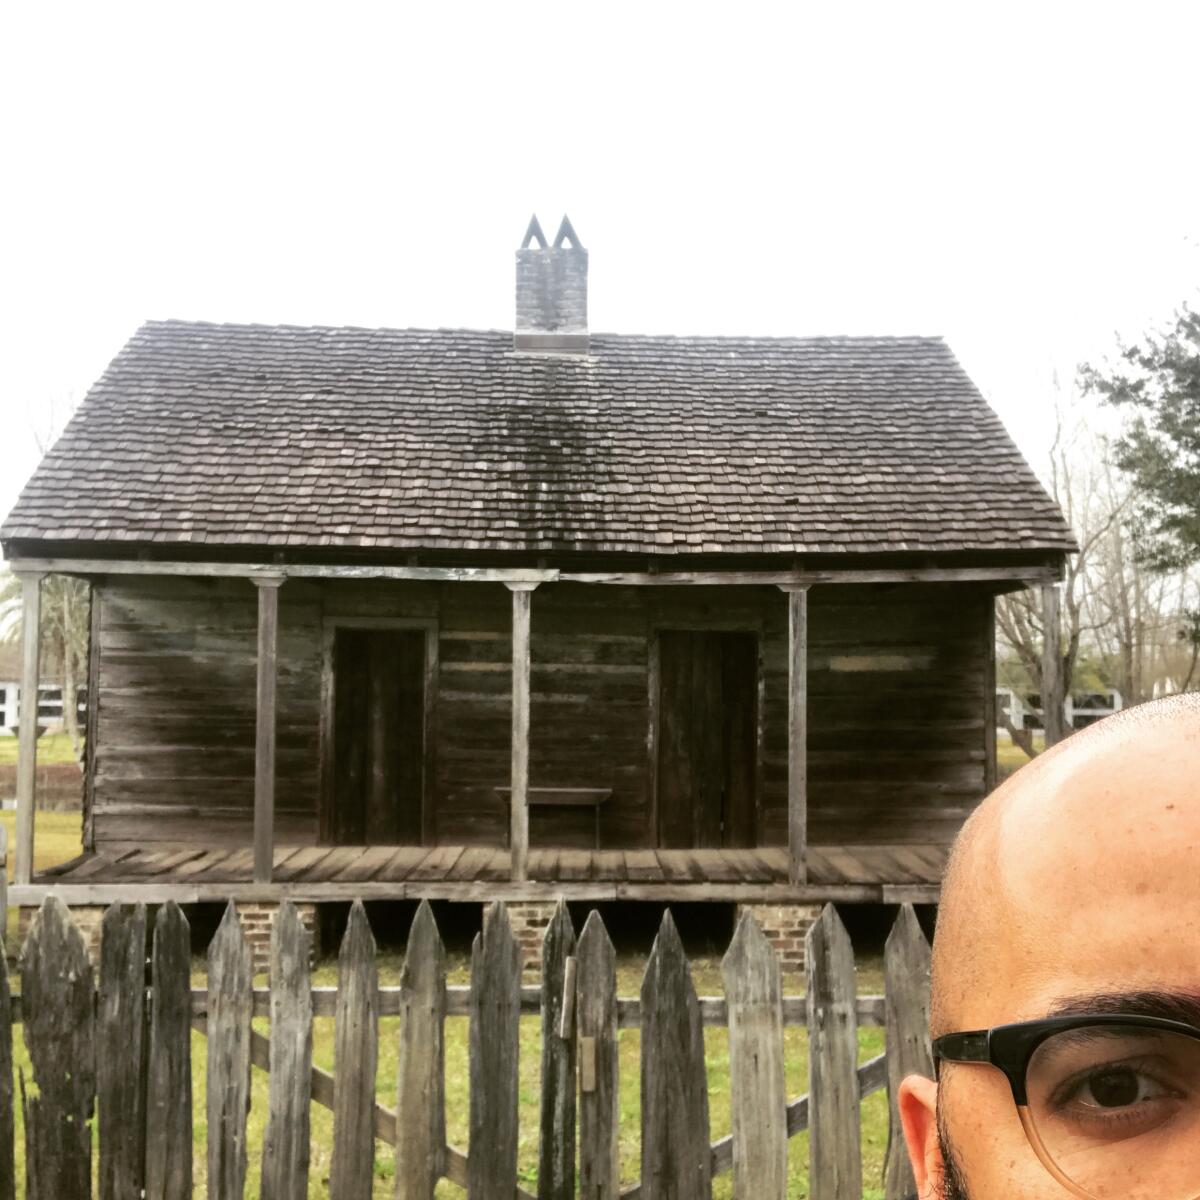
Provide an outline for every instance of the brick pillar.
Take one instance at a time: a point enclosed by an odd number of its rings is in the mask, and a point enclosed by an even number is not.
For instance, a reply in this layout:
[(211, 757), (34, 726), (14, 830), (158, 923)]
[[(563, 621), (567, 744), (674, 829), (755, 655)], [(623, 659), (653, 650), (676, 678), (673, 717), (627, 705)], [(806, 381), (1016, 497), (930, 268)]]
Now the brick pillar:
[(540, 971), (543, 937), (554, 915), (556, 905), (555, 901), (524, 901), (508, 903), (506, 907), (513, 932), (522, 950), (524, 970)]
[[(279, 906), (277, 902), (241, 902), (236, 905), (247, 943), (251, 951), (254, 973), (265, 972), (269, 970), (271, 928)], [(309, 902), (294, 902), (300, 917), (310, 935), (310, 966), (318, 953), (319, 930), (316, 904)]]
[[(99, 971), (101, 926), (106, 906), (85, 905), (69, 907), (70, 918), (83, 935), (90, 960), (94, 969)], [(18, 958), (34, 921), (39, 911), (37, 908), (23, 907), (18, 910), (18, 932), (15, 946), (6, 950), (13, 959)]]
[(735, 919), (739, 921), (743, 912), (749, 912), (756, 920), (778, 957), (784, 975), (802, 973), (805, 969), (805, 938), (808, 930), (820, 916), (823, 906), (807, 904), (783, 904), (745, 903), (738, 905)]

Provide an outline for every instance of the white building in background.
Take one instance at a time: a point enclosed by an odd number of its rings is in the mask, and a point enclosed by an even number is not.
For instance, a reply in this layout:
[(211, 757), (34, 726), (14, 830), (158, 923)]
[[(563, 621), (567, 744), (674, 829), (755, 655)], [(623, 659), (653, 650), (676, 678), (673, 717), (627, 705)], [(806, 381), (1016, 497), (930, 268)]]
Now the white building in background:
[[(1123, 708), (1122, 694), (1111, 688), (1103, 691), (1074, 693), (1066, 698), (1064, 707), (1067, 727), (1073, 729), (1081, 729)], [(1012, 725), (1018, 729), (1042, 730), (1041, 699), (1036, 693), (1020, 694), (1009, 688), (997, 688), (996, 697), (997, 716), (1002, 711), (1007, 714)], [(998, 730), (1005, 732), (1004, 727), (998, 723)]]
[[(56, 732), (63, 730), (63, 689), (55, 684), (43, 683), (39, 687), (38, 722), (43, 731)], [(18, 682), (0, 680), (0, 736), (14, 736), (19, 718), (20, 688)], [(81, 687), (77, 692), (77, 711), (81, 725), (86, 711), (86, 693)]]

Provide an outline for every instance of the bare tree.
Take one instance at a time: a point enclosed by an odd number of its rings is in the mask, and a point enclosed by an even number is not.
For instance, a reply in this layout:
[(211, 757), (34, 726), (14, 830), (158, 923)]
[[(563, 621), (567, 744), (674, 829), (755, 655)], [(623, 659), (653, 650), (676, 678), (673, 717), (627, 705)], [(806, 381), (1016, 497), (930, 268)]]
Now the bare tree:
[[(1081, 647), (1096, 632), (1090, 599), (1093, 582), (1093, 562), (1124, 517), (1129, 507), (1128, 491), (1097, 486), (1106, 468), (1103, 440), (1096, 436), (1080, 413), (1068, 410), (1055, 378), (1055, 430), (1048, 463), (1048, 487), (1076, 535), (1080, 550), (1067, 558), (1060, 609), (1062, 658), (1061, 675), (1064, 695), (1070, 695)], [(1033, 691), (1042, 692), (1045, 627), (1040, 592), (1027, 589), (1000, 597), (996, 609), (998, 639), (1017, 659)], [(1016, 743), (1032, 758), (1036, 752), (1030, 734), (1016, 728), (1002, 710), (998, 716)]]
[[(1056, 381), (1055, 433), (1048, 464), (1047, 485), (1075, 533), (1081, 550), (1067, 561), (1060, 605), (1063, 691), (1069, 696), (1083, 652), (1128, 705), (1192, 686), (1200, 669), (1200, 583), (1195, 572), (1158, 573), (1146, 566), (1138, 508), (1130, 478), (1115, 465), (1111, 439), (1097, 425), (1096, 413), (1064, 400)], [(996, 609), (998, 639), (1019, 665), (1018, 673), (1036, 693), (1042, 690), (1043, 611), (1038, 593), (1026, 590), (1001, 597)], [(1032, 737), (999, 714), (1014, 740), (1030, 758), (1035, 754)]]

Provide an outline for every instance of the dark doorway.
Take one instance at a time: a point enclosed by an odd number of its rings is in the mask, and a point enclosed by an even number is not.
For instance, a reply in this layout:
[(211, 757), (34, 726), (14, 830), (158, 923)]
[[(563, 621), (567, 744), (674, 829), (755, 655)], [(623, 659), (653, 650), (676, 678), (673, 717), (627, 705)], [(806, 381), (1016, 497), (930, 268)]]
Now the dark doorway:
[(336, 631), (334, 646), (334, 772), (326, 826), (332, 842), (339, 844), (421, 844), (424, 779), (425, 673), (426, 631), (418, 629), (340, 629)]
[(663, 630), (658, 633), (659, 677), (657, 759), (657, 813), (659, 846), (666, 848), (750, 847), (756, 842), (758, 641), (755, 633), (699, 630)]

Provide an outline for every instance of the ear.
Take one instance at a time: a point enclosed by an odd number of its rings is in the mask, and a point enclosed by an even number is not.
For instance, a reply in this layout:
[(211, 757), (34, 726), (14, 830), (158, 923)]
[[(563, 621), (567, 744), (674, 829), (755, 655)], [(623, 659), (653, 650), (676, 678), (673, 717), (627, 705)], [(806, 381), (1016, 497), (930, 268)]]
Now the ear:
[(905, 1140), (920, 1200), (933, 1200), (937, 1196), (943, 1168), (937, 1125), (936, 1109), (938, 1085), (930, 1079), (912, 1074), (902, 1081), (898, 1095), (898, 1104)]

